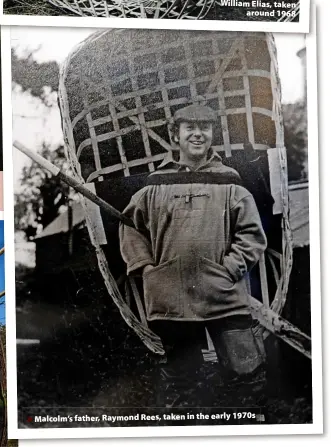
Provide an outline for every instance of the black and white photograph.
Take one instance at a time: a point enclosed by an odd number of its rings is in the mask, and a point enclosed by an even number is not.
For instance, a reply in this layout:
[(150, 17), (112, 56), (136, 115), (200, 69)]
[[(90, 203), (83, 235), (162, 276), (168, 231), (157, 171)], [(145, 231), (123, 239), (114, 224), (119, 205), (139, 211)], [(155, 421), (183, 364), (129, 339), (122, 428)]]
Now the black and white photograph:
[(65, 26), (107, 28), (191, 29), (257, 31), (305, 33), (309, 32), (310, 0), (302, 1), (298, 0), (288, 1), (269, 1), (251, 0), (247, 1), (227, 0), (5, 0), (0, 4), (1, 14), (1, 23), (7, 25), (40, 26)]
[[(175, 427), (188, 426), (193, 431), (208, 425), (212, 434), (239, 433), (264, 434), (267, 426), (279, 434), (282, 426), (292, 426), (296, 433), (320, 423), (313, 416), (322, 404), (313, 397), (312, 362), (321, 360), (311, 355), (312, 330), (311, 305), (309, 215), (309, 192), (306, 37), (302, 34), (276, 34), (257, 32), (121, 29), (106, 30), (14, 27), (10, 29), (13, 127), (13, 216), (15, 260), (15, 310), (12, 321), (16, 326), (16, 377), (10, 377), (9, 389), (16, 387), (16, 410), (9, 413), (11, 432), (20, 438), (61, 437), (62, 428), (76, 437), (86, 437), (86, 428), (95, 437), (112, 436), (112, 428), (155, 428), (154, 434), (170, 435)], [(320, 291), (315, 290), (314, 301), (320, 300)]]
[(247, 21), (251, 20), (258, 21), (289, 21), (298, 22), (300, 18), (300, 0), (285, 1), (277, 2), (271, 1), (267, 2), (263, 1), (211, 0), (3, 0), (3, 10), (5, 14), (40, 15), (55, 16), (59, 15), (109, 17), (167, 19), (189, 19), (198, 20), (207, 19), (216, 20)]

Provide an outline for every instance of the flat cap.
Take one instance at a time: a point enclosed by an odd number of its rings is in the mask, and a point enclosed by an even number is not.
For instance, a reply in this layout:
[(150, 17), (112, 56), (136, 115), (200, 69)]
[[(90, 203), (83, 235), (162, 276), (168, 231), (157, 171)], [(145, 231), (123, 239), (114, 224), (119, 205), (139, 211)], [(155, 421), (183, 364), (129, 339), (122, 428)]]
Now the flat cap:
[(200, 105), (191, 105), (180, 109), (175, 112), (173, 117), (175, 123), (186, 121), (193, 122), (217, 122), (217, 117), (216, 112), (208, 106)]

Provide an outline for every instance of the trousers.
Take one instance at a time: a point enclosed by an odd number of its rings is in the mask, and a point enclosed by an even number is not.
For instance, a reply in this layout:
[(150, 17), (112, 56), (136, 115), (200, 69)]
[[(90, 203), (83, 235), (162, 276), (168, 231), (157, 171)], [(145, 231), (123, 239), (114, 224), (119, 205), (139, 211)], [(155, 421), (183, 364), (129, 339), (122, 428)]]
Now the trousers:
[(162, 340), (166, 354), (165, 358), (159, 365), (158, 391), (163, 401), (173, 401), (172, 395), (178, 396), (174, 401), (182, 400), (184, 395), (204, 386), (208, 378), (202, 365), (204, 364), (203, 349), (206, 345), (206, 336), (205, 329), (207, 329), (214, 346), (218, 362), (219, 379), (218, 388), (222, 396), (226, 401), (226, 395), (234, 404), (251, 403), (259, 406), (259, 399), (263, 395), (266, 383), (265, 363), (266, 359), (262, 338), (257, 337), (253, 329), (253, 321), (250, 315), (239, 315), (225, 318), (200, 322), (154, 321), (149, 326)]

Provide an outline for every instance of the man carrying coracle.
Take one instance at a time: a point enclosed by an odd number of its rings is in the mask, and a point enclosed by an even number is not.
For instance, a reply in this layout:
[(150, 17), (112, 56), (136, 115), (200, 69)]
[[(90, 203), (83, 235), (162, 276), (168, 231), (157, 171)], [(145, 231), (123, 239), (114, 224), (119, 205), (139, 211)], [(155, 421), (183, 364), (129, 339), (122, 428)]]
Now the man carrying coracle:
[(259, 259), (266, 247), (266, 239), (253, 197), (241, 184), (239, 173), (223, 164), (221, 158), (212, 148), (213, 126), (217, 119), (216, 114), (211, 108), (199, 105), (191, 105), (177, 111), (174, 115), (173, 140), (179, 150), (168, 155), (156, 171), (149, 176), (145, 187), (134, 195), (124, 213), (133, 220), (136, 229), (121, 224), (120, 231), (121, 253), (127, 265), (128, 274), (143, 274), (145, 308), (150, 328), (162, 339), (166, 353), (166, 361), (159, 366), (166, 401), (174, 406), (179, 405), (171, 390), (178, 391), (180, 397), (182, 387), (196, 389), (203, 360), (201, 346), (207, 329), (214, 344), (220, 368), (223, 385), (222, 389), (239, 396), (245, 393), (253, 393), (254, 385), (260, 392), (265, 380), (263, 343), (258, 343), (253, 333), (247, 286), (248, 273)]

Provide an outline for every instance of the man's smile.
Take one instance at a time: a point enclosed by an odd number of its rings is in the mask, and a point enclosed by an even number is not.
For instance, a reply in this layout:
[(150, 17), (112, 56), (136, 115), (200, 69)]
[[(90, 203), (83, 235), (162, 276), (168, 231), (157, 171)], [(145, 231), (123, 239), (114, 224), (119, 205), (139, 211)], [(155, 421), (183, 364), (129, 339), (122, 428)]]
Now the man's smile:
[(195, 166), (202, 163), (206, 160), (208, 151), (211, 145), (213, 134), (213, 126), (211, 122), (198, 122), (182, 121), (179, 126), (177, 139), (179, 144), (181, 161), (187, 164), (193, 164)]
[(191, 144), (198, 146), (205, 144), (205, 143), (206, 142), (202, 141), (198, 140), (200, 141), (190, 141)]

